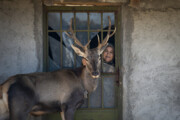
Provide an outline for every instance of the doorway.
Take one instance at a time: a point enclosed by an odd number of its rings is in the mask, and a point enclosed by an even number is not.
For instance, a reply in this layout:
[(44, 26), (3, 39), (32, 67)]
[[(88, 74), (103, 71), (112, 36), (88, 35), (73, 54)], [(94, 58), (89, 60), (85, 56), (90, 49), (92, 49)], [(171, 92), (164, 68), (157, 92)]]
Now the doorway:
[[(73, 22), (72, 27), (75, 32), (77, 37), (84, 46), (90, 39), (91, 41), (89, 48), (95, 48), (98, 44), (97, 39), (97, 35), (99, 35), (101, 40), (105, 38), (107, 33), (109, 24), (108, 17), (109, 16), (112, 23), (111, 30), (112, 32), (116, 26), (117, 30), (117, 33), (119, 28), (118, 23), (120, 18), (119, 14), (120, 14), (119, 10), (115, 7), (50, 7), (44, 6), (44, 36), (45, 40), (44, 49), (44, 71), (53, 71), (59, 69), (75, 68), (82, 65), (82, 58), (76, 55), (72, 49), (70, 44), (74, 44), (74, 41), (65, 34), (65, 31), (68, 31), (70, 26), (70, 20), (72, 19)], [(114, 58), (110, 62), (106, 62), (102, 54), (102, 59), (101, 76), (99, 80), (99, 85), (95, 92), (89, 95), (88, 94), (88, 98), (79, 110), (75, 113), (75, 120), (118, 120), (122, 118), (122, 90), (120, 85), (121, 79), (119, 75), (120, 57), (119, 51), (121, 50), (120, 45), (120, 39), (119, 35), (115, 34), (110, 38), (108, 42), (113, 49)], [(45, 116), (46, 120), (60, 120), (60, 114), (53, 114)]]

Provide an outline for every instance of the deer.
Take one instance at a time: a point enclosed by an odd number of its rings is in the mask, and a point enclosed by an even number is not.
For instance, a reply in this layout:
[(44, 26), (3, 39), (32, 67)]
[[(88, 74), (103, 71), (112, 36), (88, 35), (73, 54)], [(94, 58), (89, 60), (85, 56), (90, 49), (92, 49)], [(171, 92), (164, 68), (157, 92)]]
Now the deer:
[(109, 21), (109, 25), (107, 35), (101, 43), (98, 35), (98, 47), (91, 49), (88, 48), (90, 41), (84, 46), (81, 43), (77, 38), (72, 28), (72, 18), (70, 24), (70, 31), (65, 33), (73, 39), (75, 43), (79, 46), (71, 45), (72, 49), (74, 50), (76, 54), (86, 59), (86, 65), (78, 68), (70, 69), (64, 69), (58, 70), (51, 72), (44, 72), (24, 74), (18, 74), (8, 78), (5, 82), (0, 85), (0, 120), (23, 120), (27, 119), (28, 115), (32, 115), (36, 116), (50, 113), (59, 112), (61, 116), (62, 120), (74, 120), (74, 114), (77, 109), (83, 104), (85, 99), (87, 98), (87, 94), (91, 93), (91, 92), (95, 91), (98, 85), (98, 78), (100, 77), (101, 55), (105, 49), (108, 44), (108, 40), (111, 36), (115, 34), (116, 28), (111, 33), (111, 22), (110, 17), (108, 17)]

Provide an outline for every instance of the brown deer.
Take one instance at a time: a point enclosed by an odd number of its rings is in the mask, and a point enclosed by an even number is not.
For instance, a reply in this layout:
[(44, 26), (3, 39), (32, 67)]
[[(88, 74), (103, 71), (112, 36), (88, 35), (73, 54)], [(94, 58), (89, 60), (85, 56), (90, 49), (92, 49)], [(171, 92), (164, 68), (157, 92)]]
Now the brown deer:
[(29, 114), (36, 115), (40, 115), (48, 113), (57, 112), (61, 113), (62, 120), (74, 120), (74, 113), (77, 108), (81, 106), (88, 93), (95, 91), (97, 87), (98, 83), (98, 79), (100, 75), (100, 70), (101, 60), (100, 56), (106, 47), (109, 38), (115, 33), (116, 29), (111, 33), (111, 22), (109, 17), (109, 26), (107, 35), (105, 39), (100, 44), (99, 36), (98, 38), (99, 44), (97, 48), (92, 49), (88, 49), (89, 42), (84, 46), (80, 43), (72, 29), (72, 19), (71, 21), (70, 30), (71, 34), (67, 33), (67, 35), (74, 39), (75, 43), (83, 49), (79, 49), (77, 46), (72, 45), (73, 50), (80, 56), (86, 59), (87, 65), (74, 69), (66, 69), (58, 70), (53, 72), (49, 72), (26, 74), (21, 74), (10, 77), (7, 81), (0, 86), (2, 98), (0, 100), (0, 120), (7, 120), (5, 119), (14, 120), (25, 120)]

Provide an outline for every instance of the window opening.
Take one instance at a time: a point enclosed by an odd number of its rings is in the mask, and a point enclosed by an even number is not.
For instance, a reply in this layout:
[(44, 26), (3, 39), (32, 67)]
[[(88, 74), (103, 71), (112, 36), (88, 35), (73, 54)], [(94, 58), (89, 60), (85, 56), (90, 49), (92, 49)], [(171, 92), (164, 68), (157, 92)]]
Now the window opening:
[[(112, 25), (111, 27), (111, 31), (113, 31), (115, 27), (114, 28), (115, 22), (115, 13), (113, 12), (93, 12), (89, 11), (85, 12), (63, 12), (59, 11), (61, 12), (48, 12), (47, 15), (48, 21), (47, 19), (48, 50), (48, 71), (53, 71), (59, 69), (69, 68), (73, 68), (78, 67), (82, 65), (82, 58), (76, 55), (70, 46), (74, 43), (73, 39), (69, 38), (65, 33), (65, 31), (69, 30), (71, 17), (72, 19), (73, 17), (73, 29), (75, 32), (77, 37), (84, 46), (88, 41), (89, 40), (91, 40), (90, 46), (88, 46), (92, 49), (96, 47), (97, 47), (98, 43), (97, 39), (97, 35), (99, 35), (101, 41), (105, 38), (107, 33), (109, 24), (108, 17), (109, 16), (111, 20)], [(85, 103), (82, 107), (85, 108), (113, 108), (116, 106), (115, 103), (115, 76), (113, 73), (115, 73), (115, 39), (114, 35), (108, 40), (109, 46), (105, 49), (107, 49), (102, 55), (102, 72), (107, 73), (111, 73), (113, 74), (111, 76), (107, 77), (103, 77), (103, 74), (99, 81), (99, 84), (97, 89), (94, 93), (89, 95), (89, 97)], [(109, 56), (112, 56), (112, 60), (111, 57)]]

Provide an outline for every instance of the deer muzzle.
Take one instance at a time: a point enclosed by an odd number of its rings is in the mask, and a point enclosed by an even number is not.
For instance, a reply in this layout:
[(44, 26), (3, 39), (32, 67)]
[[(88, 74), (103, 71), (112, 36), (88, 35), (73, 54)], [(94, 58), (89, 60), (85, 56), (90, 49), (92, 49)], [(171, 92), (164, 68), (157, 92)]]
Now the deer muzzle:
[(98, 71), (93, 72), (91, 73), (93, 78), (99, 78), (100, 74)]

